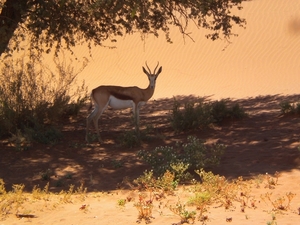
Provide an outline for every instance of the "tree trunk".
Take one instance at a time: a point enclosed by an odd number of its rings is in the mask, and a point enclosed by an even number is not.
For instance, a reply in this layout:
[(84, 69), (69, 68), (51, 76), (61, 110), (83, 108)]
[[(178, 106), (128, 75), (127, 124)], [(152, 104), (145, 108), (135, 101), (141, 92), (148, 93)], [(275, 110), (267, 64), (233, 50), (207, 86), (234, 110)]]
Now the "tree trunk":
[(19, 25), (22, 21), (23, 15), (26, 14), (27, 10), (28, 1), (26, 0), (6, 0), (6, 1), (3, 6), (0, 15), (0, 57), (5, 50), (7, 50), (8, 45), (10, 40), (13, 36), (15, 31), (18, 27)]

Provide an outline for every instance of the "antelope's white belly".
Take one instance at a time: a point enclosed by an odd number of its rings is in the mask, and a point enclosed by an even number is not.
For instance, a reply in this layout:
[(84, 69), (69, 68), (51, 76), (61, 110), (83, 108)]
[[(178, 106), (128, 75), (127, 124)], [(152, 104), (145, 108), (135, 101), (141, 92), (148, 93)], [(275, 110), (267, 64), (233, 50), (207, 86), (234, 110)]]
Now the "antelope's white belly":
[(108, 105), (112, 108), (117, 110), (120, 109), (133, 108), (134, 106), (134, 102), (131, 100), (121, 100), (113, 96), (110, 96)]

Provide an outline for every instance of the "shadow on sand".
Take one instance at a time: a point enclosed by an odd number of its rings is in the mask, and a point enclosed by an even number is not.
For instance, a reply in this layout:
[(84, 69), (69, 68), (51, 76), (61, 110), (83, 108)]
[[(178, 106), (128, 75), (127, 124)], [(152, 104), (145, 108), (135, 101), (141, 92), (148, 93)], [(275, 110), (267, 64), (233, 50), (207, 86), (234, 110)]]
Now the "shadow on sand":
[[(28, 150), (19, 151), (5, 142), (1, 143), (0, 158), (0, 176), (5, 182), (8, 190), (15, 184), (24, 183), (26, 191), (31, 191), (34, 185), (42, 187), (50, 181), (50, 190), (55, 191), (68, 189), (68, 184), (74, 184), (78, 187), (82, 181), (89, 191), (107, 191), (117, 189), (125, 176), (133, 179), (141, 175), (145, 169), (150, 169), (136, 157), (136, 152), (141, 149), (153, 150), (156, 146), (172, 145), (179, 141), (185, 141), (188, 135), (195, 135), (199, 138), (206, 140), (208, 144), (219, 142), (228, 146), (219, 166), (210, 169), (215, 173), (231, 178), (236, 178), (240, 176), (248, 177), (266, 173), (285, 172), (300, 168), (300, 153), (298, 149), (300, 137), (299, 129), (300, 117), (295, 115), (285, 116), (281, 115), (279, 103), (283, 101), (295, 102), (300, 100), (300, 95), (287, 96), (273, 95), (245, 99), (229, 100), (229, 102), (238, 103), (245, 109), (249, 116), (241, 120), (227, 121), (221, 125), (205, 130), (200, 130), (183, 133), (175, 133), (170, 126), (168, 118), (174, 102), (172, 98), (151, 101), (141, 109), (141, 126), (143, 130), (149, 124), (153, 127), (154, 138), (144, 141), (140, 147), (132, 148), (126, 148), (119, 145), (121, 134), (126, 130), (133, 129), (130, 110), (118, 111), (107, 110), (99, 121), (103, 139), (105, 143), (101, 145), (94, 143), (87, 146), (84, 140), (86, 110), (82, 110), (82, 115), (74, 121), (68, 121), (63, 126), (63, 132), (64, 136), (60, 143), (50, 146), (35, 144)], [(195, 100), (196, 96), (176, 96), (176, 100), (182, 103)], [(49, 173), (50, 180), (41, 178), (45, 173)], [(209, 100), (209, 96), (203, 99)]]

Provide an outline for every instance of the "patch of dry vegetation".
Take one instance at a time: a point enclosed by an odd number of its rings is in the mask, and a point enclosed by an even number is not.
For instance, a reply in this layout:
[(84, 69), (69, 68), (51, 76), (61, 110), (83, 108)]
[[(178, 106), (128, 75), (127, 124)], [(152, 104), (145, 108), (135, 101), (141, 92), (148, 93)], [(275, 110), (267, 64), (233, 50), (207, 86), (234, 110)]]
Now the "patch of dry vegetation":
[[(222, 208), (227, 211), (245, 214), (245, 219), (248, 219), (247, 212), (254, 210), (259, 211), (262, 204), (258, 204), (262, 200), (268, 207), (267, 213), (272, 215), (272, 220), (266, 224), (276, 224), (276, 215), (282, 213), (295, 212), (298, 210), (291, 207), (291, 202), (297, 194), (292, 191), (288, 191), (285, 195), (273, 198), (272, 194), (276, 189), (280, 175), (280, 173), (260, 175), (249, 180), (245, 180), (241, 177), (234, 180), (229, 180), (222, 176), (200, 169), (195, 171), (199, 176), (199, 180), (192, 179), (189, 185), (177, 185), (175, 174), (167, 171), (160, 177), (155, 177), (152, 172), (145, 171), (141, 176), (134, 180), (124, 179), (123, 184), (129, 185), (130, 190), (126, 197), (118, 199), (116, 206), (120, 207), (124, 212), (130, 207), (136, 208), (137, 214), (137, 223), (152, 223), (155, 219), (152, 212), (159, 212), (160, 217), (172, 213), (177, 216), (179, 221), (173, 224), (192, 224), (198, 221), (205, 225), (213, 216), (213, 211), (218, 208)], [(78, 188), (71, 184), (68, 190), (57, 193), (53, 193), (49, 191), (49, 182), (44, 188), (34, 187), (31, 193), (25, 193), (23, 184), (13, 185), (12, 191), (7, 192), (4, 186), (4, 182), (1, 178), (0, 183), (0, 215), (2, 220), (14, 214), (17, 218), (26, 218), (32, 220), (41, 212), (49, 210), (59, 210), (59, 207), (66, 204), (80, 203), (79, 211), (89, 212), (89, 205), (84, 202), (91, 195), (95, 198), (101, 199), (104, 194), (96, 193), (88, 193), (82, 182)], [(229, 223), (236, 218), (229, 217), (224, 220)], [(264, 193), (259, 195), (254, 192), (259, 189)]]
[(12, 191), (7, 192), (5, 188), (5, 182), (0, 178), (0, 217), (3, 221), (8, 215), (14, 215), (18, 218), (35, 218), (38, 213), (45, 210), (52, 210), (56, 209), (59, 205), (76, 202), (77, 201), (81, 202), (85, 200), (87, 193), (86, 194), (87, 189), (81, 184), (76, 190), (74, 185), (70, 185), (69, 189), (66, 191), (62, 191), (58, 193), (53, 193), (49, 191), (49, 183), (47, 183), (43, 189), (38, 187), (34, 186), (31, 193), (23, 192), (25, 185), (21, 184), (17, 184), (12, 186)]

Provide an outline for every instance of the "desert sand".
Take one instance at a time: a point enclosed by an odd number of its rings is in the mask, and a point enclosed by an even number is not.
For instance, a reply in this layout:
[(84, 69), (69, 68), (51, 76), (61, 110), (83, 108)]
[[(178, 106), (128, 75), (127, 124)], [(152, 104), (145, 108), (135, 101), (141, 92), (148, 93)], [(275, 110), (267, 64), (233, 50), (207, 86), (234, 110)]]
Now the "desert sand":
[[(0, 176), (5, 182), (7, 190), (11, 190), (13, 184), (25, 184), (24, 192), (31, 192), (35, 184), (42, 189), (48, 182), (41, 180), (40, 174), (50, 169), (52, 171), (49, 190), (54, 193), (67, 189), (71, 183), (78, 187), (83, 180), (88, 193), (83, 200), (73, 195), (71, 202), (63, 203), (54, 196), (47, 201), (35, 201), (28, 196), (27, 203), (1, 220), (0, 225), (13, 224), (101, 224), (105, 225), (136, 224), (138, 213), (133, 204), (138, 200), (138, 193), (122, 184), (123, 177), (136, 178), (149, 167), (136, 158), (136, 152), (141, 149), (151, 150), (158, 146), (173, 144), (177, 141), (185, 141), (188, 135), (195, 135), (211, 144), (216, 142), (226, 144), (227, 148), (219, 166), (212, 170), (230, 180), (242, 176), (246, 179), (256, 179), (260, 175), (280, 173), (278, 184), (271, 190), (263, 183), (258, 187), (251, 183), (251, 196), (256, 202), (256, 208), (250, 205), (242, 212), (238, 203), (229, 209), (211, 206), (207, 214), (208, 220), (204, 222), (196, 221), (195, 224), (219, 225), (224, 224), (271, 224), (273, 216), (277, 217), (272, 224), (290, 225), (299, 224), (300, 190), (300, 158), (299, 154), (300, 138), (299, 131), (300, 117), (295, 115), (285, 116), (281, 115), (279, 103), (287, 100), (294, 102), (299, 101), (300, 67), (300, 3), (296, 0), (257, 0), (245, 3), (243, 10), (237, 13), (247, 19), (247, 29), (235, 28), (239, 36), (232, 39), (230, 44), (223, 40), (212, 42), (204, 37), (205, 31), (198, 30), (191, 25), (190, 31), (195, 42), (187, 38), (183, 39), (176, 29), (172, 31), (173, 44), (166, 43), (162, 34), (159, 39), (149, 36), (143, 43), (138, 35), (127, 36), (117, 41), (115, 49), (96, 47), (92, 49), (92, 58), (85, 47), (75, 48), (75, 55), (79, 61), (85, 56), (89, 58), (90, 63), (80, 75), (80, 79), (84, 79), (90, 90), (99, 85), (106, 84), (147, 87), (147, 80), (141, 69), (146, 60), (152, 69), (158, 61), (163, 67), (163, 73), (159, 76), (153, 98), (141, 111), (141, 127), (153, 124), (155, 131), (165, 138), (143, 143), (141, 147), (127, 148), (118, 146), (118, 138), (124, 129), (131, 130), (129, 110), (115, 112), (107, 110), (100, 121), (105, 144), (101, 145), (95, 143), (87, 146), (84, 142), (85, 117), (88, 111), (84, 108), (78, 118), (65, 122), (63, 130), (64, 138), (62, 142), (53, 146), (36, 145), (28, 151), (17, 151), (6, 142), (1, 143)], [(249, 116), (242, 120), (230, 121), (210, 129), (177, 134), (168, 125), (168, 114), (172, 108), (173, 95), (183, 102), (191, 100), (198, 96), (207, 96), (212, 100), (228, 98), (244, 107)], [(180, 222), (180, 218), (165, 207), (175, 202), (180, 198), (184, 203), (190, 195), (181, 185), (175, 194), (154, 202), (154, 206), (152, 224), (172, 224)], [(261, 196), (271, 191), (274, 200), (290, 192), (297, 194), (287, 210), (273, 210), (272, 203), (263, 201)], [(118, 200), (129, 197), (133, 199), (123, 207), (117, 206)], [(33, 214), (34, 218), (16, 217), (15, 213)], [(72, 179), (63, 179), (62, 185), (58, 187), (57, 182), (68, 174), (72, 174)], [(121, 166), (116, 168), (115, 162), (122, 162)]]
[[(115, 49), (108, 49), (99, 47), (92, 50), (92, 58), (88, 66), (81, 75), (86, 81), (90, 89), (102, 84), (108, 84), (146, 87), (148, 78), (141, 72), (146, 60), (150, 67), (154, 68), (158, 61), (163, 67), (163, 72), (157, 82), (157, 88), (153, 97), (155, 99), (180, 95), (187, 95), (212, 96), (217, 99), (224, 98), (241, 98), (272, 94), (294, 94), (299, 92), (300, 72), (300, 17), (299, 12), (300, 4), (297, 0), (285, 1), (260, 0), (244, 3), (244, 9), (236, 13), (247, 19), (247, 29), (235, 28), (236, 33), (240, 36), (231, 39), (231, 45), (224, 40), (212, 41), (208, 40), (204, 37), (205, 31), (199, 30), (190, 23), (190, 32), (194, 42), (188, 38), (183, 38), (176, 29), (172, 29), (171, 36), (173, 44), (166, 43), (163, 33), (158, 39), (150, 36), (142, 42), (138, 34), (118, 39)], [(85, 47), (76, 51), (79, 58), (83, 55), (89, 56)]]
[[(228, 224), (276, 224), (293, 225), (299, 223), (300, 181), (300, 155), (299, 150), (300, 142), (299, 127), (300, 117), (295, 115), (281, 115), (278, 103), (284, 100), (295, 101), (299, 99), (300, 95), (288, 96), (271, 95), (237, 100), (249, 116), (241, 120), (229, 120), (222, 124), (208, 129), (177, 133), (171, 128), (168, 122), (169, 111), (172, 109), (173, 99), (169, 98), (150, 102), (142, 108), (141, 123), (142, 130), (146, 130), (146, 125), (152, 124), (154, 130), (148, 134), (152, 139), (143, 141), (141, 146), (130, 148), (120, 145), (120, 138), (123, 132), (132, 129), (129, 111), (117, 112), (109, 110), (103, 115), (101, 122), (102, 137), (105, 143), (99, 145), (96, 141), (87, 146), (84, 142), (84, 132), (85, 110), (75, 119), (64, 124), (62, 141), (53, 146), (35, 145), (27, 150), (19, 151), (14, 147), (6, 143), (1, 143), (0, 176), (6, 183), (5, 187), (9, 192), (14, 184), (25, 184), (23, 195), (17, 195), (22, 203), (18, 206), (12, 203), (13, 207), (9, 210), (1, 208), (10, 213), (2, 217), (0, 224), (46, 224), (103, 224), (107, 225), (120, 224), (135, 224), (138, 219), (138, 210), (134, 205), (139, 202), (139, 194), (145, 193), (145, 200), (150, 200), (150, 191), (141, 192), (129, 186), (124, 180), (132, 181), (151, 168), (138, 158), (136, 152), (142, 149), (151, 151), (158, 146), (172, 146), (178, 141), (183, 143), (187, 142), (187, 136), (192, 135), (204, 140), (209, 145), (220, 143), (227, 146), (224, 154), (219, 165), (207, 170), (225, 177), (230, 183), (242, 176), (246, 183), (240, 184), (237, 192), (230, 199), (231, 203), (229, 208), (225, 208), (224, 203), (218, 201), (208, 205), (205, 214), (207, 220), (203, 221), (196, 220), (194, 224), (206, 224), (211, 225)], [(162, 197), (154, 198), (151, 224), (180, 224), (180, 217), (170, 210), (170, 206), (175, 206), (178, 201), (182, 204), (186, 204), (193, 195), (193, 185), (180, 185), (173, 194), (165, 193)], [(50, 194), (40, 195), (40, 199), (31, 194), (34, 187), (44, 189), (48, 182)], [(80, 194), (67, 194), (71, 183), (76, 191), (83, 182), (86, 193)], [(196, 97), (190, 96), (176, 96), (179, 102), (193, 101)], [(283, 208), (277, 208), (272, 204), (283, 198)], [(275, 185), (269, 185), (268, 176), (276, 181), (276, 173), (280, 174)], [(289, 205), (287, 195), (290, 193), (295, 195)], [(245, 195), (245, 205), (241, 208), (242, 202), (238, 199)], [(122, 207), (117, 204), (122, 200), (127, 200), (126, 204)], [(49, 180), (42, 179), (44, 173), (49, 173)], [(193, 212), (195, 207), (186, 205), (186, 209)], [(271, 193), (271, 201), (265, 197)], [(64, 189), (64, 194), (56, 195)], [(161, 110), (161, 106), (165, 106), (165, 110)]]

